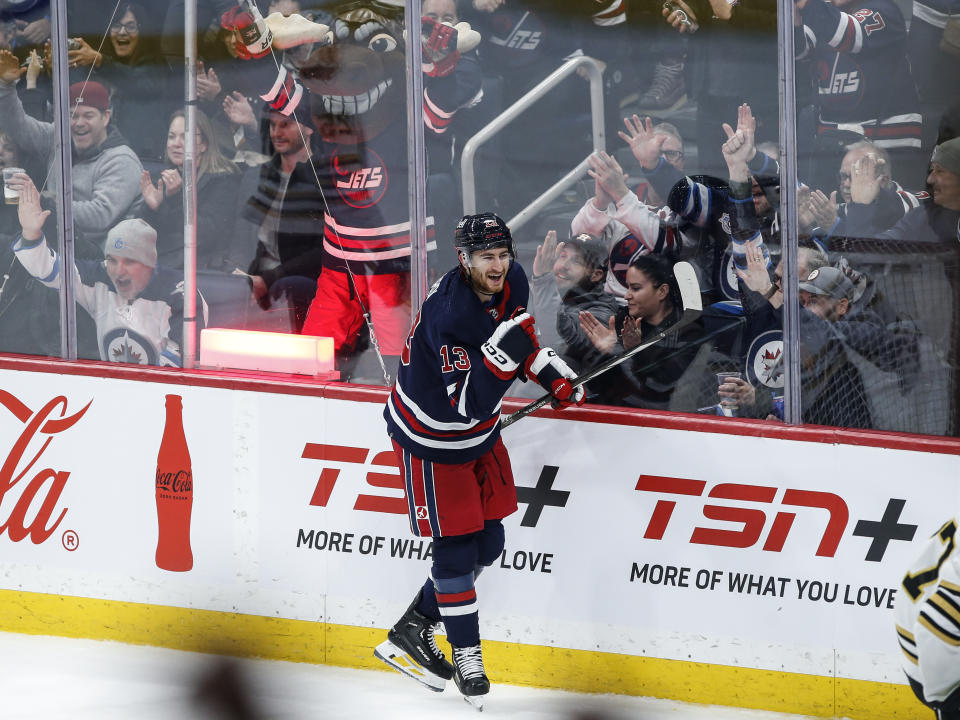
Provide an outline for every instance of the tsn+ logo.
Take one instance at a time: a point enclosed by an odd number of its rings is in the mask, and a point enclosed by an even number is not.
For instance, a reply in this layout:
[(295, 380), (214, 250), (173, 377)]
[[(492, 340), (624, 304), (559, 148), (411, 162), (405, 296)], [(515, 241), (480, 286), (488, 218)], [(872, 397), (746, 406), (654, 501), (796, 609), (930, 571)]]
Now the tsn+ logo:
[[(800, 509), (804, 508), (826, 512), (826, 525), (815, 553), (819, 557), (834, 557), (850, 521), (849, 508), (843, 498), (834, 493), (804, 489), (786, 488), (778, 500), (779, 488), (741, 483), (718, 483), (711, 487), (701, 507), (701, 513), (705, 519), (737, 525), (735, 529), (696, 526), (692, 528), (688, 543), (745, 549), (757, 546), (762, 541), (761, 550), (781, 553)], [(703, 480), (641, 475), (635, 489), (640, 492), (659, 495), (643, 535), (646, 540), (662, 540), (671, 522), (675, 508), (681, 497), (702, 498), (708, 483)], [(911, 541), (918, 526), (898, 522), (906, 501), (902, 499), (890, 498), (880, 520), (857, 520), (852, 535), (872, 539), (865, 557), (866, 562), (880, 562), (892, 540)], [(766, 533), (768, 512), (760, 507), (743, 507), (741, 502), (772, 506), (776, 511)], [(734, 501), (721, 504), (713, 501)]]

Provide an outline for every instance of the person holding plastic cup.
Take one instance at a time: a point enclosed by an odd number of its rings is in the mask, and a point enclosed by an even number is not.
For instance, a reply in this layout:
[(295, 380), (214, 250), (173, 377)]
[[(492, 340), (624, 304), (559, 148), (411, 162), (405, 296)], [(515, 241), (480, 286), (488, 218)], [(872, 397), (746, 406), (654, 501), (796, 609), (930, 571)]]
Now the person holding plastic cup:
[(718, 395), (720, 399), (720, 410), (722, 414), (727, 417), (736, 417), (739, 409), (739, 391), (740, 385), (737, 381), (744, 382), (752, 391), (752, 387), (742, 379), (742, 373), (738, 372), (729, 371), (716, 373), (716, 377), (718, 384)]

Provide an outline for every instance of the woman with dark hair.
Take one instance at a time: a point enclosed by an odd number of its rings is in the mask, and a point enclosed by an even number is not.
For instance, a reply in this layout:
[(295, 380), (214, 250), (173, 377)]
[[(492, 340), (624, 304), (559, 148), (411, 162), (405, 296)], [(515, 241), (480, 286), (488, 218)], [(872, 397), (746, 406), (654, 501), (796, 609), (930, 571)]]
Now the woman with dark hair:
[[(235, 185), (239, 180), (239, 171), (231, 161), (225, 158), (216, 144), (210, 121), (199, 109), (196, 114), (197, 130), (197, 270), (228, 271), (233, 269), (228, 257), (233, 231), (236, 201)], [(183, 226), (182, 173), (185, 145), (185, 118), (182, 109), (171, 114), (166, 143), (166, 167), (161, 171), (155, 185), (148, 171), (144, 171), (141, 180), (141, 191), (146, 205), (140, 216), (158, 232), (157, 249), (159, 263), (165, 267), (182, 269), (183, 265)]]
[(68, 51), (68, 60), (72, 68), (94, 66), (92, 79), (105, 83), (111, 91), (112, 122), (143, 160), (159, 160), (162, 156), (162, 119), (169, 111), (170, 106), (165, 96), (167, 72), (166, 67), (154, 45), (156, 40), (142, 31), (148, 16), (144, 8), (136, 3), (120, 2), (109, 29), (107, 41), (101, 43), (102, 51), (95, 50), (83, 37), (71, 38), (76, 47)]
[[(580, 313), (581, 327), (598, 350), (606, 355), (618, 355), (643, 343), (678, 321), (682, 314), (682, 304), (670, 260), (660, 254), (643, 254), (632, 259), (626, 273), (626, 303), (606, 327), (589, 313)], [(593, 402), (651, 409), (684, 409), (672, 407), (670, 402), (677, 383), (697, 353), (704, 327), (697, 321), (675, 335), (671, 335), (592, 381), (587, 387)]]

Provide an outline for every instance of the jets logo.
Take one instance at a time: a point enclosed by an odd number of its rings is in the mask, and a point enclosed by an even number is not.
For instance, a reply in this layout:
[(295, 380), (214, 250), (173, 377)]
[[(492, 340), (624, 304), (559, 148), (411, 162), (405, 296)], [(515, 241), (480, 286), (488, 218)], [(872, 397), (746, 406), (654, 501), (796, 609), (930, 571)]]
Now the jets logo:
[(362, 166), (358, 156), (354, 154), (342, 153), (338, 150), (331, 159), (336, 188), (342, 199), (350, 206), (356, 208), (368, 208), (378, 203), (384, 195), (388, 186), (388, 173), (382, 158), (375, 152), (368, 148)]
[(724, 212), (719, 219), (720, 224), (724, 232), (729, 235), (732, 235), (732, 228), (729, 213)]
[(416, 518), (422, 520), (427, 519), (428, 515), (427, 508), (424, 506), (416, 506)]
[(845, 108), (850, 108), (855, 106), (862, 100), (865, 87), (862, 67), (849, 55), (842, 55), (838, 63), (828, 64), (822, 61), (818, 63), (816, 72), (818, 79), (818, 94), (823, 97), (830, 96), (831, 102)]
[(146, 365), (158, 365), (158, 360), (156, 351), (151, 343), (144, 337), (138, 333), (128, 328), (115, 328), (104, 336), (102, 343), (102, 349), (103, 357), (110, 361)]
[(831, 84), (829, 90), (820, 89), (821, 94), (847, 94), (856, 93), (860, 87), (860, 74), (857, 70), (848, 72), (839, 72), (834, 74), (831, 80)]
[(769, 388), (776, 389), (784, 387), (783, 348), (783, 339), (781, 330), (770, 330), (761, 334), (752, 342), (747, 354), (747, 372), (751, 383), (764, 385)]
[(493, 19), (494, 32), (490, 35), (490, 42), (501, 47), (527, 52), (537, 50), (544, 38), (544, 27), (537, 16), (527, 11), (518, 17), (517, 11), (506, 10), (500, 13), (496, 13)]

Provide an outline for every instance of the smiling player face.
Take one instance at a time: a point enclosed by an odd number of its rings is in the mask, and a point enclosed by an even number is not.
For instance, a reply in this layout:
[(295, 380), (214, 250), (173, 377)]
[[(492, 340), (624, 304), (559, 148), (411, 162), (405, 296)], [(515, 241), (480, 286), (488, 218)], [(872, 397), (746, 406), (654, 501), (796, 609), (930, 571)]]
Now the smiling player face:
[(501, 247), (491, 249), (474, 251), (470, 257), (470, 264), (465, 269), (471, 281), (473, 290), (483, 301), (504, 290), (505, 281), (512, 259), (511, 252), (506, 248)]

